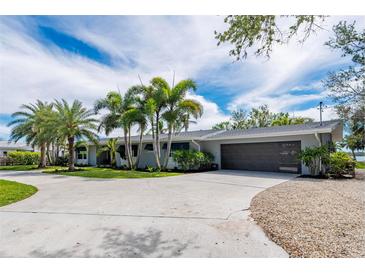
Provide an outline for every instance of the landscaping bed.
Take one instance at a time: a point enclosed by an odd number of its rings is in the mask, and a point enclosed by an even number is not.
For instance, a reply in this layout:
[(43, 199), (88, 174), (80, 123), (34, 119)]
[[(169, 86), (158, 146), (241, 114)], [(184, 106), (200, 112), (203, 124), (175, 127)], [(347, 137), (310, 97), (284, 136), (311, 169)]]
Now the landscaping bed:
[(355, 179), (348, 179), (329, 180), (321, 179), (297, 178), (268, 189), (256, 195), (250, 204), (251, 217), (260, 225), (271, 239), (286, 250), (291, 257), (365, 257), (365, 171), (358, 171)]
[(0, 179), (0, 207), (3, 206), (22, 200), (29, 197), (35, 193), (37, 192), (37, 188), (33, 186), (20, 183), (12, 181), (4, 180)]
[(44, 170), (43, 173), (56, 174), (60, 175), (73, 176), (87, 177), (92, 178), (150, 178), (159, 177), (176, 176), (182, 173), (170, 172), (155, 172), (157, 171), (152, 172), (132, 170), (125, 170), (108, 168), (88, 167), (84, 167), (82, 168), (78, 168), (74, 171), (71, 172), (66, 169), (68, 168), (52, 168)]

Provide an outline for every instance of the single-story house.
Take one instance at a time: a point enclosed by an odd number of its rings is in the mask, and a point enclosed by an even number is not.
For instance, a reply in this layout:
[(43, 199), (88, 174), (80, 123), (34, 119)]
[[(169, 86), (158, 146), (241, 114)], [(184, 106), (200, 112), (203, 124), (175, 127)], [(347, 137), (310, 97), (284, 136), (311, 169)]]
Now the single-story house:
[(0, 157), (4, 157), (7, 156), (9, 152), (14, 151), (34, 151), (34, 148), (25, 144), (26, 143), (17, 143), (5, 141), (0, 141)]
[[(172, 151), (180, 149), (192, 149), (209, 152), (213, 154), (219, 169), (243, 170), (275, 172), (283, 172), (309, 174), (308, 168), (298, 159), (298, 153), (306, 147), (319, 146), (331, 142), (337, 142), (342, 140), (343, 136), (343, 126), (340, 120), (332, 120), (321, 123), (315, 122), (298, 125), (277, 126), (262, 128), (255, 128), (244, 130), (204, 130), (181, 132), (173, 136)], [(86, 164), (94, 166), (99, 164), (108, 163), (110, 159), (107, 153), (97, 154), (96, 146), (90, 143), (87, 147), (82, 148), (78, 148), (76, 155), (78, 164)], [(152, 143), (152, 135), (145, 135), (143, 142), (143, 150), (139, 166), (139, 168), (143, 168), (155, 165), (155, 161)], [(117, 166), (125, 165), (123, 138), (118, 138), (118, 152), (116, 156)], [(136, 157), (138, 146), (138, 136), (131, 137), (133, 157)], [(161, 134), (161, 156), (166, 150), (167, 134)], [(178, 167), (170, 156), (168, 168), (173, 169)], [(100, 143), (105, 144), (108, 139), (101, 139)]]

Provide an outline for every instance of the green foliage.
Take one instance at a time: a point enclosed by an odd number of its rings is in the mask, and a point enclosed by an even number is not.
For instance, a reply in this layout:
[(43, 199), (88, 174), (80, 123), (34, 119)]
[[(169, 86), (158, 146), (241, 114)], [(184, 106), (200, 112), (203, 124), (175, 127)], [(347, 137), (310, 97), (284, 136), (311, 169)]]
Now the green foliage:
[(184, 171), (200, 169), (209, 169), (214, 159), (214, 157), (211, 153), (195, 151), (193, 150), (178, 150), (173, 152), (173, 160), (178, 164), (179, 168), (183, 170)]
[(63, 99), (60, 101), (55, 100), (55, 115), (49, 126), (49, 130), (53, 128), (57, 132), (57, 136), (68, 140), (69, 168), (70, 171), (74, 170), (75, 154), (75, 139), (80, 139), (85, 138), (96, 143), (98, 138), (95, 132), (97, 128), (96, 124), (97, 120), (93, 118), (94, 112), (85, 108), (80, 101), (74, 100), (71, 105), (67, 101)]
[(356, 162), (356, 168), (361, 169), (365, 169), (365, 162)]
[(8, 156), (12, 161), (15, 165), (34, 165), (39, 163), (40, 158), (40, 154), (39, 152), (19, 151), (12, 151), (8, 153)]
[[(343, 120), (345, 125), (350, 132), (352, 136), (362, 135), (362, 144), (359, 144), (358, 147), (365, 147), (365, 28), (362, 27), (358, 32), (355, 26), (355, 22), (349, 25), (346, 21), (337, 23), (333, 28), (334, 36), (325, 44), (335, 50), (341, 50), (343, 57), (350, 56), (353, 63), (346, 69), (342, 69), (338, 71), (329, 73), (328, 77), (324, 82), (324, 86), (330, 91), (329, 95), (336, 104), (335, 108), (338, 114)], [(348, 140), (352, 143), (353, 140)]]
[[(274, 45), (287, 43), (302, 30), (304, 34), (298, 38), (298, 42), (303, 42), (313, 33), (319, 28), (324, 19), (324, 16), (305, 15), (287, 16), (263, 15), (229, 15), (223, 20), (229, 26), (223, 33), (215, 32), (215, 37), (218, 41), (218, 45), (225, 43), (229, 43), (233, 45), (233, 49), (229, 50), (229, 54), (239, 60), (248, 56), (248, 51), (251, 47), (255, 49), (254, 54), (257, 56), (264, 55), (269, 58)], [(283, 21), (286, 20), (292, 21), (291, 22), (288, 28), (283, 28)]]
[(302, 162), (303, 160), (304, 165), (308, 167), (310, 171), (310, 174), (313, 176), (317, 175), (323, 172), (323, 169), (326, 164), (328, 164), (329, 160), (329, 154), (328, 146), (322, 145), (324, 146), (316, 147), (307, 147), (299, 153), (298, 157)]
[(231, 117), (229, 121), (225, 121), (217, 124), (212, 127), (214, 129), (222, 129), (226, 130), (243, 129), (263, 127), (278, 126), (297, 124), (302, 124), (310, 122), (313, 122), (313, 119), (304, 117), (289, 117), (289, 113), (274, 113), (270, 111), (267, 105), (262, 105), (257, 108), (253, 108), (248, 113), (242, 109), (231, 112)]
[(353, 135), (349, 135), (345, 136), (343, 143), (343, 144), (346, 148), (350, 149), (353, 155), (354, 160), (356, 160), (355, 150), (363, 150), (365, 146), (365, 145), (363, 140), (364, 136), (360, 134), (351, 134)]
[(356, 163), (346, 152), (335, 152), (330, 154), (329, 165), (330, 169), (329, 170), (329, 174), (335, 177), (340, 177), (343, 175), (349, 174), (353, 175)]

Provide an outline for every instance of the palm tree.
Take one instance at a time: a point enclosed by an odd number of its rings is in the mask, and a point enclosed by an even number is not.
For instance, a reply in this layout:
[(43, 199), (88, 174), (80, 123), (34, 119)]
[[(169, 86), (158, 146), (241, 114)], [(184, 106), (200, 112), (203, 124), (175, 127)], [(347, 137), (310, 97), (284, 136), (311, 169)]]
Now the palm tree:
[(106, 146), (100, 147), (102, 148), (98, 150), (98, 153), (107, 152), (109, 153), (110, 157), (110, 163), (112, 167), (115, 167), (116, 165), (116, 161), (117, 143), (117, 138), (110, 138), (105, 145)]
[(119, 92), (111, 91), (106, 96), (106, 98), (100, 99), (95, 102), (94, 109), (95, 113), (97, 113), (102, 109), (108, 110), (108, 113), (102, 116), (101, 121), (99, 125), (98, 130), (99, 131), (103, 128), (107, 136), (112, 130), (122, 127), (123, 131), (125, 150), (125, 157), (127, 161), (129, 168), (133, 168), (132, 153), (130, 143), (131, 121), (130, 112), (128, 116), (126, 112), (132, 109), (132, 96), (127, 96), (123, 97)]
[(168, 83), (163, 78), (159, 77), (154, 77), (150, 82), (151, 86), (148, 90), (149, 93), (147, 99), (147, 104), (148, 116), (151, 124), (153, 141), (153, 146), (157, 168), (161, 170), (161, 160), (160, 135), (162, 124), (161, 117), (162, 119), (162, 114), (166, 106), (167, 100), (167, 95), (166, 88), (168, 87)]
[(185, 128), (191, 114), (195, 119), (201, 117), (203, 110), (202, 105), (195, 100), (185, 98), (188, 90), (193, 89), (191, 90), (196, 90), (196, 84), (192, 80), (188, 79), (187, 80), (183, 80), (176, 84), (170, 87), (166, 81), (162, 82), (163, 84), (163, 90), (165, 94), (166, 105), (166, 109), (162, 115), (163, 119), (167, 122), (168, 130), (168, 140), (166, 152), (164, 160), (163, 168), (166, 169), (168, 164), (169, 156), (171, 151), (172, 135), (181, 128), (181, 124), (185, 124)]
[(70, 105), (63, 99), (60, 101), (55, 100), (56, 118), (53, 124), (56, 131), (59, 137), (63, 137), (67, 139), (69, 156), (68, 165), (68, 171), (75, 171), (75, 139), (81, 139), (85, 137), (89, 140), (95, 142), (97, 141), (97, 136), (94, 132), (97, 128), (96, 124), (97, 120), (93, 118), (94, 112), (83, 107), (81, 102), (77, 100), (73, 101), (72, 105)]
[(37, 100), (35, 104), (23, 105), (21, 107), (24, 111), (19, 111), (12, 114), (12, 118), (16, 118), (7, 125), (9, 126), (16, 125), (12, 130), (10, 136), (10, 140), (16, 142), (20, 140), (21, 138), (25, 138), (25, 140), (28, 145), (37, 146), (40, 148), (40, 161), (38, 167), (41, 168), (45, 167), (47, 162), (46, 157), (46, 152), (47, 144), (48, 140), (52, 138), (53, 131), (48, 128), (48, 124), (50, 120), (53, 115), (53, 104), (47, 104), (49, 103)]

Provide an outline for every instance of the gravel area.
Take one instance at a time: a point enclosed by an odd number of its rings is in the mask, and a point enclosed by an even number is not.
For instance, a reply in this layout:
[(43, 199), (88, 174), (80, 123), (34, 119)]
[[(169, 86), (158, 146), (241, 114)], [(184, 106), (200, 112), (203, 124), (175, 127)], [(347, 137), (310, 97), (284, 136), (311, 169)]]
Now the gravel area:
[(256, 195), (250, 204), (251, 217), (260, 225), (271, 239), (286, 250), (291, 257), (365, 257), (365, 170), (357, 173), (357, 179), (330, 180), (303, 178), (299, 177), (268, 189)]

